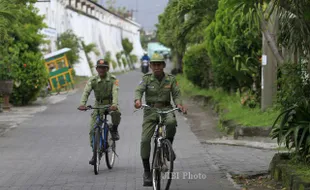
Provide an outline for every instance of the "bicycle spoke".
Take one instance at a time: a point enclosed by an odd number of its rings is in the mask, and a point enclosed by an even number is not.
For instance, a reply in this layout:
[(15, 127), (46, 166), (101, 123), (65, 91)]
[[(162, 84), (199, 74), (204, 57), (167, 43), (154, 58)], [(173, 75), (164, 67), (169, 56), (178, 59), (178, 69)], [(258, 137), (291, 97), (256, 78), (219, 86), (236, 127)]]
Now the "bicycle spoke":
[(100, 132), (99, 128), (96, 128), (95, 132), (94, 145), (94, 162), (95, 160), (94, 167), (94, 172), (96, 176), (99, 172), (100, 158)]
[(106, 136), (105, 139), (107, 139), (107, 143), (106, 141), (108, 147), (107, 148), (105, 153), (106, 157), (106, 163), (108, 168), (111, 169), (112, 169), (115, 161), (115, 150), (116, 144), (115, 146), (115, 141), (112, 140), (112, 136), (109, 130), (106, 132)]

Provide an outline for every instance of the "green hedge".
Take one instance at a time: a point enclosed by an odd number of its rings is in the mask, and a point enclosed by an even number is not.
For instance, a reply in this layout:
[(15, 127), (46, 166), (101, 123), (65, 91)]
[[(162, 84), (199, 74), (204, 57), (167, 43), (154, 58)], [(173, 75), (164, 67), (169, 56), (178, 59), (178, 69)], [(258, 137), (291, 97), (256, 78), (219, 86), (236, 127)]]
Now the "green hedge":
[(184, 70), (183, 70), (187, 78), (188, 79), (196, 85), (200, 87), (205, 87), (205, 88), (209, 87), (209, 81), (210, 75), (209, 77), (210, 60), (208, 56), (207, 51), (202, 43), (191, 47), (185, 53), (183, 61), (184, 61)]

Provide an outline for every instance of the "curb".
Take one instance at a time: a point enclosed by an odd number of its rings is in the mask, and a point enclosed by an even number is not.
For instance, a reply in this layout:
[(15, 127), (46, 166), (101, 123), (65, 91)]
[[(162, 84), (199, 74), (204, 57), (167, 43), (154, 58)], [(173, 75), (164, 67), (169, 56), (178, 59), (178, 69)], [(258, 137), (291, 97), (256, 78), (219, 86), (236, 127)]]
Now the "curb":
[(233, 140), (227, 140), (229, 141), (221, 140), (207, 140), (203, 142), (202, 143), (202, 144), (215, 145), (223, 145), (236, 146), (240, 146), (244, 147), (260, 149), (269, 150), (276, 150), (279, 148), (281, 148), (275, 143), (268, 143), (255, 141), (251, 141)]
[(270, 169), (271, 177), (276, 181), (282, 182), (282, 183), (287, 189), (294, 190), (302, 190), (300, 189), (306, 190), (310, 189), (310, 179), (303, 176), (305, 175), (297, 172), (296, 173), (296, 168), (288, 164), (289, 158), (289, 154), (287, 153), (277, 153), (273, 158), (270, 164)]
[[(239, 124), (232, 120), (227, 120), (219, 119), (219, 122), (223, 129), (226, 133), (227, 135), (232, 134), (235, 140), (236, 140), (240, 137), (269, 137), (270, 131), (271, 131), (271, 127), (267, 126), (258, 127), (249, 127), (243, 126)], [(221, 110), (219, 107), (217, 102), (213, 101), (211, 96), (196, 95), (189, 98), (192, 100), (198, 105), (204, 107), (210, 106), (217, 116), (219, 116), (219, 111), (227, 112), (227, 110)]]

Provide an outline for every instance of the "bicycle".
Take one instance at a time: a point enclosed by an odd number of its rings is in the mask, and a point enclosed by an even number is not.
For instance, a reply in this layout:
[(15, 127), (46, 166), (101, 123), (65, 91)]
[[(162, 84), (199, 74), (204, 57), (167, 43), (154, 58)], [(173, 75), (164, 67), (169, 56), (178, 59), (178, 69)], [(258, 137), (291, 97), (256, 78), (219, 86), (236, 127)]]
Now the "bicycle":
[[(154, 138), (154, 149), (152, 161), (152, 178), (153, 186), (154, 190), (160, 190), (161, 186), (165, 186), (164, 190), (169, 190), (173, 174), (173, 171), (175, 155), (173, 150), (172, 145), (168, 139), (166, 137), (166, 126), (164, 125), (164, 121), (162, 118), (169, 113), (176, 111), (182, 112), (179, 108), (175, 108), (165, 111), (161, 111), (161, 110), (157, 108), (153, 108), (143, 103), (141, 109), (147, 108), (150, 109), (155, 109), (157, 113), (159, 116), (159, 121), (156, 125), (155, 131), (153, 136)], [(168, 180), (167, 181), (166, 185), (161, 185), (161, 179), (163, 182), (166, 178)], [(169, 166), (166, 165), (169, 164)]]
[[(113, 124), (108, 124), (107, 116), (109, 112), (110, 105), (106, 105), (102, 107), (96, 108), (90, 105), (86, 107), (88, 110), (92, 109), (97, 110), (97, 112), (96, 123), (94, 127), (93, 144), (94, 167), (94, 172), (96, 176), (99, 172), (99, 167), (102, 156), (105, 154), (105, 158), (107, 167), (110, 169), (112, 169), (114, 165), (116, 153), (116, 144), (114, 140), (110, 137), (110, 129), (112, 125)], [(100, 110), (104, 110), (104, 116), (103, 121), (100, 117)], [(101, 121), (103, 123), (100, 125)], [(103, 135), (102, 137), (102, 133), (103, 131)]]

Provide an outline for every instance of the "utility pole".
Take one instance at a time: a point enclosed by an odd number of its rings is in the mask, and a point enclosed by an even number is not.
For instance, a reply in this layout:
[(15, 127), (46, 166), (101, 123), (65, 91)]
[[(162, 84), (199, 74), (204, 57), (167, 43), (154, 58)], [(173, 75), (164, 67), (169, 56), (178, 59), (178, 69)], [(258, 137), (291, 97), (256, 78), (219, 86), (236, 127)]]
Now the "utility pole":
[[(277, 89), (277, 83), (276, 85), (277, 77), (277, 62), (275, 57), (271, 49), (268, 44), (264, 34), (263, 35), (263, 51), (262, 60), (261, 89), (261, 110), (264, 111), (269, 107), (271, 107), (273, 103), (274, 98), (276, 97)], [(270, 20), (268, 23), (268, 29), (272, 35), (274, 39), (276, 39), (278, 28), (278, 18), (277, 16), (274, 12), (271, 16)]]
[[(132, 20), (134, 20), (133, 17), (134, 19), (133, 14), (134, 12), (137, 13), (138, 13), (138, 0), (136, 0), (136, 7), (134, 11), (132, 8), (131, 12), (132, 18)], [(137, 19), (137, 15), (136, 14), (135, 19)]]

